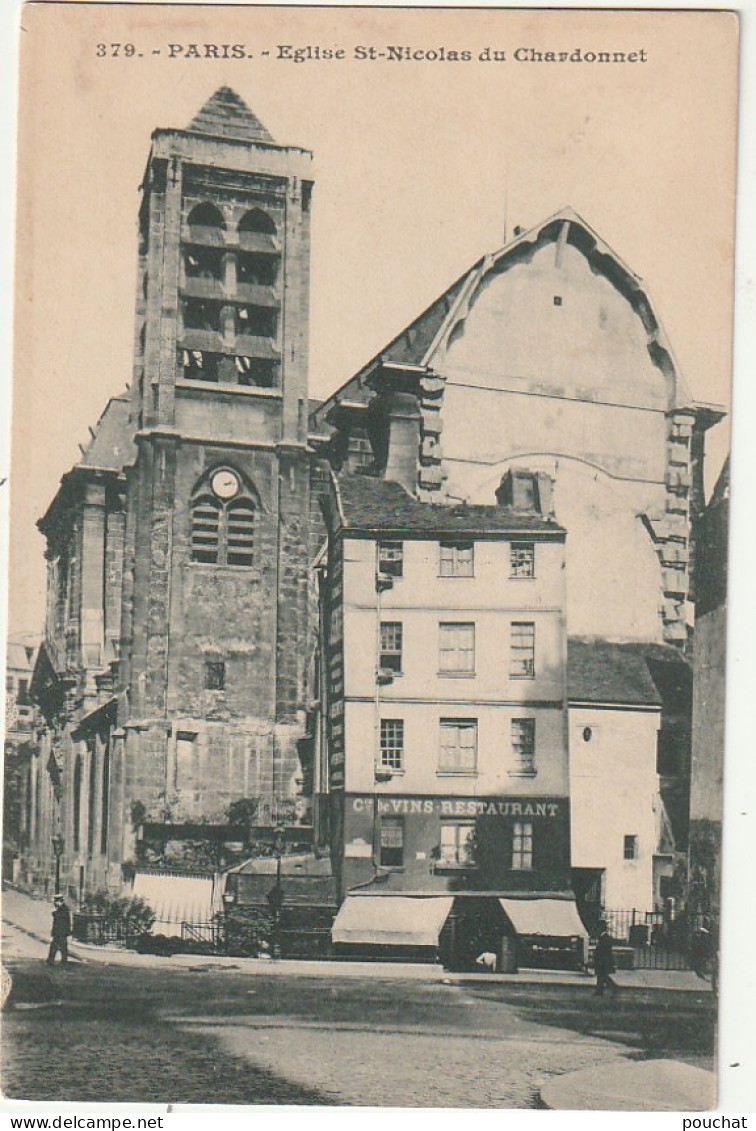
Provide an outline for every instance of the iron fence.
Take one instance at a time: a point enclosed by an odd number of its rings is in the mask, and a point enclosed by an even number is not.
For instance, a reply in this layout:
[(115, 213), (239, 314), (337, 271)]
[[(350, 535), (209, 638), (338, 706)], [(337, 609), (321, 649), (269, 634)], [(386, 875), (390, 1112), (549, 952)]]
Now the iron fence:
[[(683, 911), (677, 914), (666, 911), (641, 912), (636, 909), (604, 909), (601, 915), (614, 942), (618, 961), (624, 957), (637, 969), (660, 970), (687, 970), (697, 968), (696, 940), (705, 928), (711, 938), (715, 937), (710, 919), (702, 914), (691, 915)], [(710, 944), (712, 959), (715, 946), (713, 940)]]

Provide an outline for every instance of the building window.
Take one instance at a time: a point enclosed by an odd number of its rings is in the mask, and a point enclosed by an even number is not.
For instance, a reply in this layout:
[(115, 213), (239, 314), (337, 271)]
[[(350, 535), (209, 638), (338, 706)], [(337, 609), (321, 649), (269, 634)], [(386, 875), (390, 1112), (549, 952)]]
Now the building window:
[(514, 773), (533, 775), (536, 773), (535, 764), (535, 719), (527, 718), (523, 719), (512, 719), (511, 724), (511, 739)]
[(226, 512), (226, 559), (228, 565), (249, 566), (253, 565), (254, 544), (255, 508), (249, 500), (240, 499), (229, 503)]
[(204, 685), (206, 690), (217, 691), (223, 691), (225, 687), (226, 666), (224, 661), (220, 660), (205, 660), (205, 670)]
[(80, 755), (76, 756), (73, 779), (73, 850), (76, 854), (80, 851), (82, 784), (82, 759)]
[(403, 627), (401, 622), (382, 622), (380, 626), (380, 645), (379, 668), (390, 671), (396, 674), (401, 674), (402, 668), (402, 655)]
[(533, 827), (531, 822), (515, 822), (513, 829), (512, 870), (532, 871), (533, 847)]
[(235, 319), (235, 333), (259, 337), (275, 338), (277, 331), (277, 312), (268, 308), (249, 305), (237, 307)]
[(351, 473), (357, 473), (371, 469), (374, 463), (374, 457), (371, 443), (364, 429), (356, 429), (348, 436), (346, 461), (348, 469)]
[(440, 623), (439, 670), (441, 674), (474, 674), (475, 668), (475, 623)]
[[(212, 480), (213, 490), (217, 484), (217, 494), (203, 493), (193, 501), (191, 512), (191, 561), (214, 565), (251, 567), (254, 563), (255, 530), (257, 509), (251, 498), (239, 493), (241, 486), (238, 476), (230, 470), (223, 469), (213, 472)], [(231, 492), (234, 497), (226, 498)]]
[(378, 541), (377, 550), (377, 573), (397, 578), (403, 577), (403, 541)]
[(535, 674), (535, 624), (531, 622), (513, 622), (511, 626), (510, 653), (510, 678), (533, 678)]
[(107, 854), (108, 842), (109, 808), (110, 762), (110, 758), (109, 743), (106, 743), (103, 753), (101, 808), (100, 850), (103, 855)]
[(380, 723), (380, 766), (395, 770), (403, 769), (404, 747), (404, 719), (382, 719)]
[(638, 857), (638, 839), (637, 835), (625, 835), (623, 843), (623, 858), (626, 860), (636, 860)]
[(87, 823), (87, 853), (90, 858), (94, 854), (95, 838), (95, 823), (97, 808), (97, 796), (96, 792), (97, 768), (96, 741), (93, 739), (87, 743), (89, 754), (89, 777)]
[(442, 719), (440, 723), (440, 745), (439, 772), (470, 773), (475, 772), (477, 761), (477, 720), (469, 719)]
[(185, 278), (197, 278), (220, 282), (223, 276), (222, 263), (223, 253), (221, 249), (213, 248), (194, 247), (190, 249), (185, 249), (183, 254)]
[(475, 823), (471, 821), (450, 821), (442, 820), (440, 830), (441, 834), (439, 864), (444, 867), (467, 867), (474, 866), (476, 862), (476, 854)]
[(510, 545), (510, 577), (515, 578), (533, 578), (535, 574), (535, 547), (533, 543), (523, 542), (515, 542)]
[(183, 349), (179, 351), (182, 370), (182, 376), (184, 380), (191, 380), (218, 383), (221, 355), (207, 351)]
[(440, 542), (439, 574), (443, 577), (472, 577), (474, 565), (474, 548), (472, 542), (449, 542)]
[(404, 822), (402, 817), (382, 817), (380, 828), (380, 863), (381, 867), (398, 868), (403, 867), (404, 859)]

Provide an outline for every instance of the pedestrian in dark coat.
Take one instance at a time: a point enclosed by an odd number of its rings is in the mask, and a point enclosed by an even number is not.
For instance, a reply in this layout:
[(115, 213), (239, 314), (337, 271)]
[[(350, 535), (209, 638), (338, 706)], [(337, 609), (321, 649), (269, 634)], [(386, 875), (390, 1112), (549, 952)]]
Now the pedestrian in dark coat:
[(597, 981), (595, 993), (599, 996), (603, 995), (604, 989), (608, 987), (614, 991), (618, 988), (610, 976), (616, 971), (613, 953), (612, 939), (608, 932), (606, 923), (601, 923), (599, 933), (594, 952), (593, 962)]
[(52, 936), (46, 964), (53, 966), (56, 954), (60, 952), (62, 965), (67, 965), (68, 959), (68, 938), (71, 934), (71, 919), (69, 910), (62, 895), (55, 895), (54, 900), (54, 909), (52, 915)]

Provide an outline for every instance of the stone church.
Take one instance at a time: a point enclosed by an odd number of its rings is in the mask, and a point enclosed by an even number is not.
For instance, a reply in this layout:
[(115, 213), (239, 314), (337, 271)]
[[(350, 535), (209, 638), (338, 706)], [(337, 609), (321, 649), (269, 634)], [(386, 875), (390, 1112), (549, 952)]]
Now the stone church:
[[(47, 540), (48, 598), (46, 629), (31, 688), (42, 715), (26, 869), (29, 880), (52, 876), (54, 843), (62, 883), (73, 894), (122, 883), (137, 866), (219, 872), (256, 851), (271, 854), (277, 829), (291, 851), (308, 852), (327, 776), (313, 718), (316, 609), (310, 570), (324, 533), (318, 498), (330, 473), (396, 480), (421, 502), (493, 504), (502, 478), (524, 468), (555, 485), (550, 510), (566, 530), (568, 677), (572, 744), (596, 737), (605, 760), (626, 775), (615, 803), (639, 806), (637, 767), (642, 764), (643, 813), (630, 819), (617, 867), (628, 864), (631, 838), (641, 838), (657, 896), (674, 849), (684, 848), (690, 749), (689, 603), (693, 595), (695, 519), (703, 504), (703, 434), (723, 413), (691, 401), (644, 285), (580, 217), (567, 208), (478, 262), (323, 405), (308, 400), (308, 322), (312, 156), (307, 150), (278, 144), (234, 91), (223, 86), (184, 129), (155, 129), (141, 189), (133, 376), (127, 392), (110, 400), (79, 462), (67, 473), (39, 526)], [(585, 887), (600, 881), (602, 845), (576, 829), (573, 816), (573, 862)], [(573, 814), (585, 812), (590, 790), (608, 788), (598, 769), (571, 783)]]

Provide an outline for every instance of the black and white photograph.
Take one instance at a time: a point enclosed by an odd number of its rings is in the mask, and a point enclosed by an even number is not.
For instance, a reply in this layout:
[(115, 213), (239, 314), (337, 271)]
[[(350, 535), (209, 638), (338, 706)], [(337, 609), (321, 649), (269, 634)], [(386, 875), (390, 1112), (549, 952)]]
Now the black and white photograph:
[(728, 11), (253, 6), (28, 2), (20, 12), (15, 240), (2, 879), (3, 1024), (0, 1081), (7, 1111), (39, 1103), (498, 1109), (701, 1113), (717, 1107), (722, 910), (728, 869), (722, 866), (738, 93), (738, 15)]

